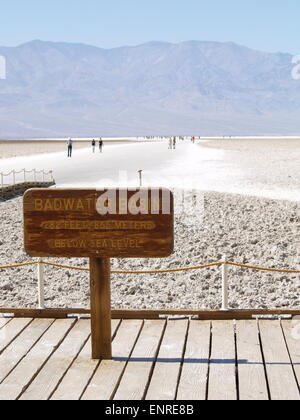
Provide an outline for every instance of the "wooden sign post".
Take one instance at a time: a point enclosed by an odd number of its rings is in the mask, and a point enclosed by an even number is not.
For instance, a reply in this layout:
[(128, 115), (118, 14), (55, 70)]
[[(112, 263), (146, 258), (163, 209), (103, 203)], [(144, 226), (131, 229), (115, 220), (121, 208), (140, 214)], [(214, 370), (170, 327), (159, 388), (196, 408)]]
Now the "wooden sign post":
[(26, 253), (34, 257), (77, 257), (90, 259), (91, 324), (92, 334), (92, 359), (108, 359), (112, 358), (111, 333), (111, 301), (110, 258), (165, 258), (173, 254), (174, 244), (174, 206), (172, 193), (166, 189), (141, 189), (136, 190), (116, 189), (92, 190), (88, 189), (35, 189), (27, 191), (24, 197), (24, 240)]
[(105, 359), (103, 360), (111, 359), (112, 355), (111, 336), (111, 293), (110, 264), (110, 259), (90, 258), (90, 280), (91, 302), (91, 310), (92, 318), (91, 316), (92, 339), (92, 358), (95, 359)]

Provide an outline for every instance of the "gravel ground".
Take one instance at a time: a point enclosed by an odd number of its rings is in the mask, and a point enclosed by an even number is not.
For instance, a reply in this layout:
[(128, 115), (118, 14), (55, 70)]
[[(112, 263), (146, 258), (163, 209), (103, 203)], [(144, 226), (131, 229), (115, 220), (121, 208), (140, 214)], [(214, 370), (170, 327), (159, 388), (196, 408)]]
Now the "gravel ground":
[[(113, 269), (156, 269), (196, 265), (220, 260), (225, 253), (228, 259), (243, 263), (275, 267), (300, 269), (300, 203), (220, 193), (206, 193), (191, 191), (185, 193), (184, 202), (182, 191), (177, 191), (175, 197), (177, 203), (176, 216), (176, 237), (175, 252), (170, 258), (163, 260), (112, 260)], [(221, 304), (221, 282), (220, 267), (200, 271), (152, 276), (114, 275), (112, 279), (112, 303), (114, 308), (124, 308), (141, 309), (152, 308), (219, 309)], [(300, 308), (300, 276), (252, 271), (231, 267), (230, 272), (230, 307), (235, 308)], [(74, 271), (46, 268), (46, 307), (89, 307), (89, 292), (88, 273)], [(22, 197), (0, 203), (0, 265), (31, 261), (23, 249)], [(31, 307), (37, 305), (37, 291), (36, 266), (0, 271), (0, 307)], [(82, 267), (88, 267), (88, 260), (84, 259), (61, 260), (54, 261)]]

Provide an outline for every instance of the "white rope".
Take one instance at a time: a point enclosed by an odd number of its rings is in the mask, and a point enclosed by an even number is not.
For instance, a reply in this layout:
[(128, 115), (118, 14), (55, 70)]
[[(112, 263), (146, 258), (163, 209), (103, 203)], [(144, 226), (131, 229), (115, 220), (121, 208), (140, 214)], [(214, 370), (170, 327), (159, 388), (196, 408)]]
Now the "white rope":
[[(26, 178), (26, 174), (33, 174), (33, 178), (32, 182), (37, 182), (37, 175), (41, 174), (43, 179), (39, 182), (46, 182), (46, 181), (45, 177), (49, 176), (53, 182), (53, 171), (51, 170), (48, 171), (44, 170), (37, 171), (36, 169), (30, 170), (23, 169), (18, 171), (17, 170), (13, 170), (7, 173), (0, 173), (1, 178), (0, 189), (2, 188), (2, 190), (7, 187), (18, 185), (16, 181), (16, 175), (21, 174), (25, 175), (24, 176), (24, 182), (31, 182), (30, 180)], [(5, 177), (11, 177), (9, 176), (13, 175), (13, 179), (12, 183), (5, 183), (4, 180)], [(19, 182), (20, 185), (22, 183), (20, 182)]]

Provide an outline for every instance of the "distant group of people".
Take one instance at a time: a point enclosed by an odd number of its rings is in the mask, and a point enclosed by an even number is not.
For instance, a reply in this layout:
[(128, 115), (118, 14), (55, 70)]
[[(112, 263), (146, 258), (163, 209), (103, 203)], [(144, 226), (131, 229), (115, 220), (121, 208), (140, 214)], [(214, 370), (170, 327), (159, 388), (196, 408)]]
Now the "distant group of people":
[[(168, 140), (169, 149), (172, 150), (176, 150), (177, 146), (177, 143), (179, 140), (183, 141), (187, 139), (191, 140), (193, 144), (195, 144), (196, 138), (195, 136), (189, 137), (185, 137), (181, 136), (177, 137), (176, 136), (172, 136), (167, 138)], [(68, 157), (72, 158), (73, 148), (73, 141), (70, 137), (67, 142), (68, 156)], [(103, 154), (103, 151), (104, 143), (102, 138), (100, 138), (98, 142), (99, 152)], [(97, 142), (94, 138), (91, 143), (92, 147), (92, 152), (96, 154)], [(150, 140), (156, 138), (147, 136), (149, 137), (145, 137)], [(165, 139), (165, 137), (159, 137), (159, 139)], [(200, 136), (199, 139), (201, 138)]]
[[(181, 136), (179, 137), (173, 136), (175, 137), (169, 137), (168, 140), (169, 149), (171, 150), (175, 150), (177, 145), (177, 140), (182, 140), (183, 142), (186, 138)], [(196, 140), (196, 138), (197, 137), (193, 136), (191, 137), (190, 138), (192, 143), (195, 144)], [(199, 138), (200, 140), (200, 137)]]
[[(68, 157), (72, 158), (73, 148), (73, 141), (70, 137), (67, 142), (67, 147)], [(99, 141), (99, 152), (102, 153), (103, 153), (103, 149), (104, 143), (102, 138), (100, 138)], [(94, 154), (96, 150), (97, 143), (95, 139), (93, 139), (92, 142), (92, 150)]]
[(169, 149), (171, 150), (175, 150), (176, 148), (177, 143), (177, 139), (174, 135), (174, 137), (170, 137), (169, 140)]
[[(102, 138), (100, 138), (99, 143), (99, 152), (102, 153), (103, 153), (103, 142)], [(96, 146), (97, 144), (95, 139), (93, 139), (92, 142), (92, 148), (94, 154), (96, 150)]]

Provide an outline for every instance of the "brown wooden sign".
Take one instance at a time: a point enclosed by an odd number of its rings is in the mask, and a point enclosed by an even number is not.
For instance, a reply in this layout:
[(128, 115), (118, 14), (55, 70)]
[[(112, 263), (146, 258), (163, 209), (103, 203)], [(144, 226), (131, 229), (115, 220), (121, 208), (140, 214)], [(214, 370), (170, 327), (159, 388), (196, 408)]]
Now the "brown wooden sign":
[(136, 190), (118, 189), (97, 190), (93, 189), (35, 189), (27, 191), (24, 197), (24, 227), (25, 249), (28, 254), (34, 257), (79, 257), (102, 258), (162, 258), (170, 256), (173, 252), (174, 246), (174, 206), (172, 193), (166, 189), (140, 189)]

